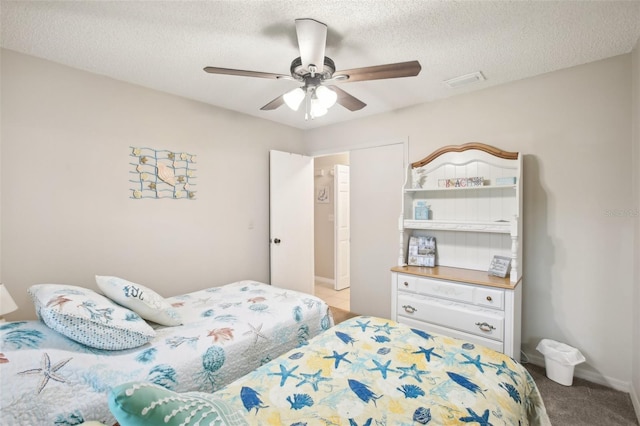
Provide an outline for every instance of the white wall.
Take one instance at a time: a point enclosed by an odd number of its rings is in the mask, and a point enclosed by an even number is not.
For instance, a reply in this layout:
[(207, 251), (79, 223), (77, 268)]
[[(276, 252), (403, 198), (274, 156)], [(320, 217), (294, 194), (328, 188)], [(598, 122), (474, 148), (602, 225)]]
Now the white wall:
[[(324, 151), (364, 141), (409, 138), (409, 162), (417, 161), (441, 146), (477, 141), (524, 154), (524, 235), (523, 342), (525, 351), (537, 362), (543, 362), (534, 348), (541, 338), (552, 338), (579, 348), (589, 361), (577, 368), (577, 374), (628, 390), (631, 367), (633, 242), (634, 219), (625, 213), (633, 209), (631, 143), (631, 56), (623, 55), (617, 57), (415, 107), (306, 132), (305, 139), (309, 151)], [(384, 291), (374, 296), (381, 300), (389, 296)], [(362, 283), (352, 282), (352, 295)]]
[[(632, 322), (634, 329), (632, 359), (632, 382), (631, 395), (637, 416), (640, 420), (640, 308), (640, 214), (636, 214), (635, 222), (634, 261), (634, 279), (635, 293), (633, 305), (634, 318)], [(633, 158), (635, 206), (636, 212), (640, 212), (640, 41), (639, 39), (632, 54), (632, 63), (633, 99), (632, 107), (633, 135), (633, 141), (634, 153)]]
[[(1, 207), (1, 278), (20, 307), (19, 311), (6, 317), (10, 320), (34, 318), (34, 310), (25, 290), (32, 284), (44, 282), (67, 283), (95, 288), (94, 274), (115, 275), (149, 286), (165, 296), (180, 294), (241, 279), (269, 280), (268, 248), (268, 169), (270, 148), (302, 153), (302, 134), (299, 130), (132, 85), (2, 49)], [(130, 145), (189, 152), (197, 155), (197, 196), (195, 200), (131, 200), (129, 191)]]

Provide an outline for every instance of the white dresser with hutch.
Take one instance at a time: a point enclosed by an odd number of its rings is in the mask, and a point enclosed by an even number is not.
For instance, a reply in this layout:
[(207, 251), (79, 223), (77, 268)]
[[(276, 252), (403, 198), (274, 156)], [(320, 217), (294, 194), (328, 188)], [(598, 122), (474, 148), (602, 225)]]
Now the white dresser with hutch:
[[(479, 143), (469, 143), (464, 145), (443, 147), (422, 160), (409, 165), (403, 192), (403, 211), (400, 220), (400, 245), (398, 265), (392, 268), (392, 319), (419, 329), (460, 338), (475, 343), (484, 345), (519, 360), (521, 337), (522, 265), (522, 155), (515, 152), (506, 152), (491, 146)], [(407, 253), (410, 236), (431, 236), (436, 238), (436, 267), (409, 266)], [(487, 272), (494, 256), (508, 257), (511, 263), (510, 273), (504, 278), (491, 275)], [(416, 212), (417, 205), (428, 206), (428, 215)]]

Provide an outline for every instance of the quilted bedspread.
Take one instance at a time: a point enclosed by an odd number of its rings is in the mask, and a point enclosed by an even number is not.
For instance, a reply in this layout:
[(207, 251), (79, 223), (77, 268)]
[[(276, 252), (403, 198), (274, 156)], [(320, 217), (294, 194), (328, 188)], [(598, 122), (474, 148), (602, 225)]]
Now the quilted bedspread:
[(231, 410), (244, 413), (244, 420), (252, 425), (443, 425), (550, 425), (541, 397), (532, 378), (523, 366), (501, 353), (453, 338), (428, 333), (385, 319), (370, 317), (357, 317), (341, 323), (315, 338), (304, 349), (294, 349), (268, 364), (214, 393), (213, 397), (228, 404)]
[(251, 281), (243, 281), (166, 299), (180, 312), (185, 324), (173, 327), (156, 326), (156, 337), (149, 343), (135, 349), (116, 351), (98, 350), (79, 344), (50, 329), (41, 321), (23, 321), (0, 324), (0, 425), (75, 425), (84, 421), (95, 420), (112, 425), (116, 422), (108, 408), (107, 396), (112, 387), (131, 380), (153, 382), (171, 390), (212, 392), (240, 377), (293, 348), (305, 346), (310, 338), (334, 325), (327, 305), (316, 297)]

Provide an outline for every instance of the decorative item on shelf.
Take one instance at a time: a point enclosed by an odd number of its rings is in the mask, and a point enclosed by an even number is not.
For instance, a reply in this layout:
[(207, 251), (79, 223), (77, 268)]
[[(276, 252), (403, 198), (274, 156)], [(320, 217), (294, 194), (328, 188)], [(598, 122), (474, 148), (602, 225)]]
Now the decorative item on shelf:
[(499, 186), (506, 185), (514, 185), (516, 182), (516, 177), (497, 177), (495, 181), (495, 185), (501, 185)]
[(413, 266), (417, 266), (434, 267), (436, 264), (436, 239), (432, 236), (411, 236), (409, 241), (408, 258), (408, 265)]
[(1, 317), (4, 315), (10, 313), (18, 309), (18, 308), (10, 294), (4, 285), (5, 284), (0, 284), (0, 323), (5, 322), (4, 318)]
[(418, 202), (417, 200), (414, 209), (414, 220), (429, 220), (430, 205), (427, 205), (425, 201), (419, 200)]
[(492, 260), (488, 271), (489, 275), (505, 278), (509, 273), (511, 265), (511, 258), (503, 256), (496, 256)]
[(419, 189), (423, 188), (423, 187), (426, 182), (427, 176), (426, 172), (423, 168), (419, 167), (420, 168), (414, 168), (411, 170), (412, 176), (412, 187), (415, 189)]
[(438, 187), (445, 188), (475, 187), (484, 186), (484, 177), (470, 177), (468, 178), (440, 179), (438, 181)]

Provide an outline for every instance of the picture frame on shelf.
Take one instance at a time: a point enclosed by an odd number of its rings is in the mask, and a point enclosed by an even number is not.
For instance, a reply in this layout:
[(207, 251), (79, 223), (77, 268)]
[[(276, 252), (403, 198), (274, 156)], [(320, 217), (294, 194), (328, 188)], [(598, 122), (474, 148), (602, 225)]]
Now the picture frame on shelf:
[(413, 266), (436, 267), (436, 239), (432, 236), (411, 236), (409, 242), (407, 263), (409, 266)]
[(490, 264), (488, 272), (489, 275), (505, 278), (509, 274), (511, 266), (511, 258), (503, 256), (499, 256), (495, 255)]

